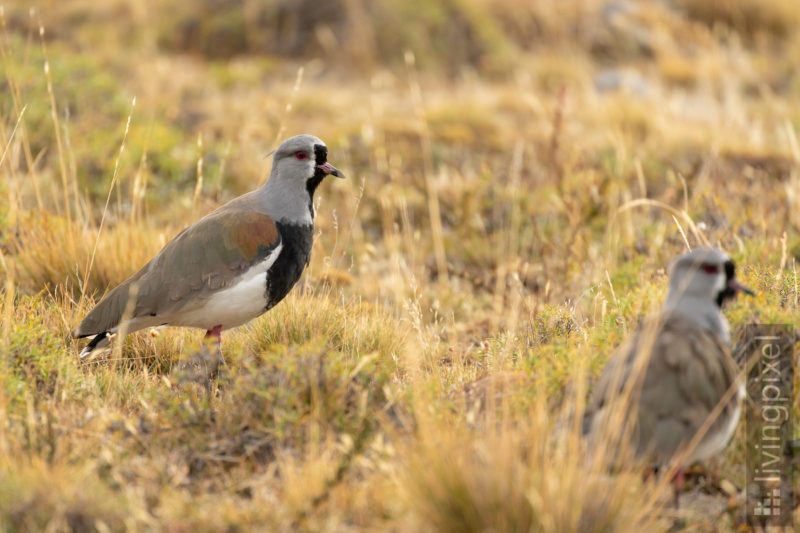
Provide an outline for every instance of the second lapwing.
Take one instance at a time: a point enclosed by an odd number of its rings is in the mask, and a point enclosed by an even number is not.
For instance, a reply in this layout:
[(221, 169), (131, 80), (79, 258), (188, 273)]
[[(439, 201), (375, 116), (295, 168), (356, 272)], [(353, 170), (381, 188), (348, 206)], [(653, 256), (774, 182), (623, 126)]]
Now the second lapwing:
[(584, 420), (584, 428), (594, 439), (605, 431), (629, 431), (629, 439), (621, 439), (620, 444), (632, 451), (635, 458), (656, 467), (675, 466), (677, 473), (674, 480), (676, 498), (682, 482), (682, 468), (692, 463), (705, 460), (721, 452), (726, 446), (737, 425), (740, 415), (740, 403), (744, 393), (737, 366), (731, 357), (729, 326), (721, 307), (740, 292), (753, 294), (736, 279), (734, 263), (727, 254), (715, 248), (703, 247), (694, 249), (675, 260), (670, 269), (668, 294), (660, 314), (641, 328), (613, 354), (592, 393)]

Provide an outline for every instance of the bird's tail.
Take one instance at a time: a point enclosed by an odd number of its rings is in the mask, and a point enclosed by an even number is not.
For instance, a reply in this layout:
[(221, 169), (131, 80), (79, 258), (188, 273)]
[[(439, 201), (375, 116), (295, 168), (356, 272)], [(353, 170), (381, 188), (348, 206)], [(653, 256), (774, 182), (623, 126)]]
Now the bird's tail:
[(106, 331), (107, 332), (102, 332), (93, 336), (89, 343), (83, 348), (79, 355), (80, 359), (83, 359), (89, 356), (95, 351), (106, 347), (110, 342), (110, 332)]

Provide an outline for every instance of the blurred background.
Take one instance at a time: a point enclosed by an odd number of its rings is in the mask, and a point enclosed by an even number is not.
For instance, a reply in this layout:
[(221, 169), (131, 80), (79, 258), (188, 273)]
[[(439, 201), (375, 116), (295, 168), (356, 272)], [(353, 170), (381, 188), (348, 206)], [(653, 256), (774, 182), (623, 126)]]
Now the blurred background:
[[(433, 228), (429, 235), (398, 244), (412, 268), (453, 270), (453, 274), (480, 278), (484, 265), (497, 270), (497, 247), (483, 245), (496, 228), (525, 223), (524, 231), (501, 245), (532, 262), (522, 281), (542, 291), (549, 278), (541, 270), (571, 276), (567, 262), (542, 265), (539, 258), (575, 254), (571, 262), (580, 272), (603, 254), (616, 258), (621, 249), (602, 243), (609, 214), (634, 197), (651, 197), (700, 217), (715, 239), (730, 243), (732, 228), (751, 233), (763, 215), (781, 225), (791, 220), (790, 248), (798, 255), (797, 160), (799, 34), (800, 9), (790, 0), (557, 1), (456, 0), (439, 2), (377, 0), (297, 1), (91, 2), (7, 2), (4, 11), (4, 116), (6, 139), (23, 105), (27, 105), (13, 164), (35, 172), (13, 185), (20, 206), (69, 204), (82, 217), (105, 200), (124, 135), (109, 220), (147, 210), (158, 219), (176, 202), (206, 210), (262, 183), (270, 162), (263, 159), (286, 136), (311, 132), (329, 142), (332, 160), (354, 177), (348, 184), (323, 191), (325, 202), (355, 228), (353, 256), (362, 252), (366, 231), (372, 244), (408, 223)], [(644, 221), (634, 233), (629, 219), (612, 243), (656, 250), (666, 235)], [(774, 208), (762, 212), (742, 187), (757, 182), (786, 196), (777, 220)], [(551, 229), (565, 225), (575, 229), (562, 243)], [(718, 187), (737, 189), (730, 199), (720, 200)], [(356, 218), (354, 196), (363, 196)], [(54, 189), (67, 184), (67, 196)]]

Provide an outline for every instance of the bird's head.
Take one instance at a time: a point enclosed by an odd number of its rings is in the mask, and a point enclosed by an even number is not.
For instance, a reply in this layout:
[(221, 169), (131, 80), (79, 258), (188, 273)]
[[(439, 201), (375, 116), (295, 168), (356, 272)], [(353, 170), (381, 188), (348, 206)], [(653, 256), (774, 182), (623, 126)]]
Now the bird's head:
[(313, 197), (316, 188), (327, 175), (344, 178), (344, 174), (327, 161), (328, 149), (324, 142), (315, 136), (305, 134), (292, 137), (283, 142), (273, 153), (272, 171), (266, 186), (271, 192), (270, 197), (273, 213), (282, 219), (307, 222), (307, 217), (314, 218)]
[(327, 161), (328, 148), (322, 140), (312, 135), (303, 134), (292, 137), (283, 142), (274, 153), (273, 168), (272, 175), (280, 179), (299, 181), (305, 183), (311, 194), (325, 176), (330, 175), (343, 178), (344, 174)]
[(669, 299), (693, 298), (715, 302), (720, 308), (725, 301), (734, 298), (740, 292), (752, 295), (753, 291), (741, 284), (735, 277), (735, 266), (729, 255), (719, 249), (708, 247), (699, 247), (681, 256), (672, 263), (669, 275)]

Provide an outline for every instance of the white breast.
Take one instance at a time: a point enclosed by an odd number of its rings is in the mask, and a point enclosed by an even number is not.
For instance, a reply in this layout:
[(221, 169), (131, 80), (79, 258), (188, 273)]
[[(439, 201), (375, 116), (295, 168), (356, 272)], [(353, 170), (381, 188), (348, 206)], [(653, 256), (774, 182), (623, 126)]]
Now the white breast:
[(169, 317), (165, 317), (162, 321), (172, 326), (196, 327), (209, 330), (218, 325), (222, 325), (222, 330), (229, 329), (243, 324), (262, 314), (266, 307), (266, 273), (280, 254), (283, 245), (278, 245), (263, 261), (253, 266), (242, 275), (228, 288), (215, 292), (190, 309), (182, 310)]

